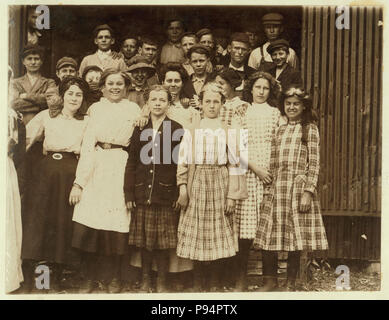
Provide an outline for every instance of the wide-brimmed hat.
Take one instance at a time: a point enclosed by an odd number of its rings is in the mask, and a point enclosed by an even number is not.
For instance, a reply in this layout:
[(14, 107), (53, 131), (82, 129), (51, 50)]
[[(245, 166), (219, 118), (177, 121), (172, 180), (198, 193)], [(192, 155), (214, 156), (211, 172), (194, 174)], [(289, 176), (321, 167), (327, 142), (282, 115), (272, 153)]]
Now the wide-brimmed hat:
[(143, 69), (147, 70), (148, 74), (148, 78), (152, 77), (155, 73), (156, 72), (156, 68), (152, 65), (148, 63), (146, 59), (140, 56), (134, 59), (134, 62), (126, 71), (130, 73), (138, 69)]

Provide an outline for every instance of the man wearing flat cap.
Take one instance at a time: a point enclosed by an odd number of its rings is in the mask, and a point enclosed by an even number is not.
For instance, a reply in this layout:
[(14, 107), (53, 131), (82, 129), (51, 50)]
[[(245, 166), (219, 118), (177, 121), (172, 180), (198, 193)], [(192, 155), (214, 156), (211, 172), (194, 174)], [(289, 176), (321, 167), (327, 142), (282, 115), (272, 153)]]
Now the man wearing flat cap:
[(25, 125), (39, 112), (44, 109), (47, 109), (45, 94), (49, 89), (56, 87), (54, 80), (43, 77), (40, 71), (44, 60), (44, 48), (37, 45), (26, 44), (21, 56), (22, 62), (26, 69), (26, 74), (19, 78), (13, 79), (10, 84), (10, 99), (12, 108), (20, 112), (23, 116), (23, 121)]
[[(266, 43), (252, 51), (249, 58), (248, 63), (249, 66), (259, 71), (261, 63), (266, 62), (272, 62), (271, 55), (267, 51), (268, 47), (272, 41), (279, 39), (283, 31), (283, 16), (278, 13), (268, 13), (262, 17), (262, 23), (264, 30), (266, 36), (268, 41)], [(287, 62), (292, 68), (298, 69), (298, 59), (295, 51), (291, 48), (289, 48), (289, 53)]]
[(139, 56), (132, 65), (128, 68), (126, 72), (129, 76), (131, 80), (131, 85), (130, 85), (128, 98), (129, 100), (138, 104), (141, 109), (145, 105), (144, 92), (149, 88), (147, 81), (149, 78), (153, 77), (156, 71), (155, 67), (151, 63), (150, 65), (145, 57)]
[(239, 33), (241, 32), (232, 34), (230, 43), (228, 47), (228, 51), (230, 55), (230, 62), (227, 68), (234, 70), (240, 77), (241, 81), (240, 85), (235, 88), (235, 91), (241, 99), (245, 82), (248, 78), (255, 70), (247, 65), (247, 59), (249, 52), (250, 45), (249, 38), (246, 33)]
[(267, 47), (267, 51), (271, 56), (274, 63), (265, 63), (260, 65), (260, 70), (270, 73), (274, 78), (280, 82), (282, 89), (285, 89), (292, 84), (301, 86), (302, 84), (301, 73), (297, 70), (293, 68), (287, 63), (287, 59), (289, 54), (289, 44), (287, 40), (281, 39), (277, 39), (270, 43), (271, 44)]
[[(44, 48), (37, 45), (27, 44), (24, 49), (21, 55), (22, 62), (26, 70), (26, 74), (21, 77), (14, 79), (10, 81), (10, 90), (9, 95), (11, 107), (22, 114), (24, 125), (27, 125), (32, 118), (38, 113), (47, 108), (46, 96), (45, 95), (48, 90), (55, 89), (56, 85), (54, 80), (46, 78), (41, 75), (41, 69), (44, 59)], [(25, 194), (31, 180), (35, 177), (37, 164), (43, 156), (43, 145), (42, 141), (37, 141), (22, 158), (18, 168), (18, 177), (21, 195), (23, 216), (26, 210), (25, 199)]]
[(122, 57), (118, 57), (114, 58), (111, 49), (115, 41), (112, 28), (108, 24), (104, 24), (96, 27), (93, 32), (94, 36), (94, 42), (97, 46), (97, 50), (94, 54), (84, 57), (80, 65), (79, 76), (81, 77), (86, 66), (91, 65), (95, 65), (101, 68), (103, 71), (109, 68), (113, 68), (122, 71), (126, 71), (126, 65)]

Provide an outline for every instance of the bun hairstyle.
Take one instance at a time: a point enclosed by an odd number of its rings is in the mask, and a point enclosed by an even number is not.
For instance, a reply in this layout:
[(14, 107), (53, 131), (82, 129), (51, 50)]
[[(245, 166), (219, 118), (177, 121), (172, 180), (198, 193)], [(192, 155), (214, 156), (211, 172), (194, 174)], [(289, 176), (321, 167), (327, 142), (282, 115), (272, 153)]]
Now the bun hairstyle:
[[(89, 87), (85, 80), (81, 78), (74, 76), (68, 76), (64, 78), (64, 80), (60, 82), (59, 87), (59, 93), (62, 99), (64, 98), (64, 95), (69, 88), (73, 85), (75, 85), (80, 88), (80, 89), (83, 93), (83, 100), (81, 105), (74, 116), (74, 118), (79, 119), (77, 120), (82, 120), (84, 117), (80, 110), (84, 109), (83, 106), (86, 102), (85, 98), (86, 96), (89, 92)], [(63, 104), (62, 103), (62, 107), (54, 110), (50, 110), (50, 117), (54, 118), (60, 114), (63, 108)]]
[(147, 102), (149, 99), (150, 93), (153, 91), (163, 91), (167, 93), (167, 94), (169, 105), (172, 101), (172, 97), (168, 89), (168, 88), (163, 85), (155, 84), (157, 85), (153, 85), (146, 89), (143, 95), (145, 101)]
[(253, 102), (252, 89), (254, 85), (257, 80), (262, 78), (268, 80), (270, 87), (270, 91), (268, 99), (266, 102), (270, 105), (277, 108), (281, 109), (279, 102), (279, 97), (281, 93), (281, 87), (277, 80), (270, 74), (266, 72), (261, 71), (257, 71), (250, 75), (246, 84), (243, 91), (243, 100), (251, 103)]
[(286, 115), (284, 105), (285, 99), (292, 97), (297, 97), (303, 103), (304, 109), (301, 116), (302, 134), (302, 139), (303, 143), (307, 143), (309, 130), (309, 126), (312, 124), (317, 125), (318, 118), (316, 113), (312, 107), (312, 101), (310, 97), (300, 85), (292, 85), (287, 86), (283, 91), (281, 95), (281, 104), (282, 102), (281, 114), (285, 116)]

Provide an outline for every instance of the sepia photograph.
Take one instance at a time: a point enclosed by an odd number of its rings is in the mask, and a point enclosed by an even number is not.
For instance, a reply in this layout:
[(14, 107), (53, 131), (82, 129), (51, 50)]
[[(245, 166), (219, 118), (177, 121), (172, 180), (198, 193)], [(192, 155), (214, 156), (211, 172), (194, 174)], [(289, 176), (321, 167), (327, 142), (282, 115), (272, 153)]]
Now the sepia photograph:
[(317, 292), (378, 292), (382, 291), (381, 244), (383, 80), (383, 5), (304, 5), (271, 5), (230, 3), (164, 5), (160, 4), (53, 4), (43, 4), (8, 4), (8, 57), (1, 62), (8, 67), (7, 112), (7, 134), (5, 188), (5, 250), (3, 266), (5, 282), (3, 295), (11, 299), (23, 296), (60, 297), (82, 294), (135, 294), (174, 293), (179, 297), (186, 293), (245, 294)]

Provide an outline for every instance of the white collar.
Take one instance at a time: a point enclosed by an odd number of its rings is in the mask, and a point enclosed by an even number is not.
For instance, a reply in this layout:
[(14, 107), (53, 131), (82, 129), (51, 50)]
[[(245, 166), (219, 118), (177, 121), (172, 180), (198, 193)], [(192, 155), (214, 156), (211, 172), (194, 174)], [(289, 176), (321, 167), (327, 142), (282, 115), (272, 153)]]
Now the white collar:
[(245, 72), (244, 71), (244, 65), (243, 65), (239, 68), (234, 67), (231, 62), (229, 65), (229, 68), (239, 71)]
[(99, 48), (97, 51), (97, 55), (103, 57), (112, 55), (111, 54), (111, 50), (105, 51), (101, 51)]

